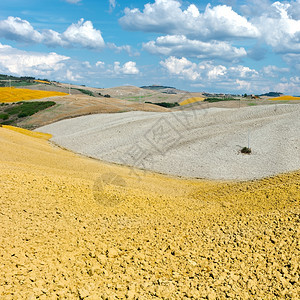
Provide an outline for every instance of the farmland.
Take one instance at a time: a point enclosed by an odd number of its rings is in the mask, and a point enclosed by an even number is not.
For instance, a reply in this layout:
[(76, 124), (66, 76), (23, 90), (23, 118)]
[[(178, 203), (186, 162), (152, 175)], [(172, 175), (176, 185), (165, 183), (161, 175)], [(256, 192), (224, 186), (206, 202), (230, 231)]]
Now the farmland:
[(11, 103), (2, 103), (0, 106), (0, 124), (17, 124), (25, 118), (33, 115), (38, 112), (48, 108), (54, 106), (56, 103), (52, 101), (28, 101), (30, 102), (23, 101), (19, 101), (21, 102)]
[(299, 102), (300, 98), (300, 97), (296, 97), (287, 95), (283, 95), (278, 97), (269, 99), (272, 100), (276, 101), (281, 100), (288, 100), (286, 101), (294, 100), (298, 100)]
[[(47, 141), (12, 131), (7, 128), (0, 128), (1, 173), (0, 205), (1, 213), (0, 218), (1, 238), (0, 277), (3, 282), (0, 287), (1, 298), (49, 298), (53, 296), (63, 298), (118, 298), (152, 297), (180, 299), (185, 298), (248, 298), (289, 297), (296, 298), (299, 287), (297, 267), (299, 233), (296, 228), (299, 221), (299, 171), (253, 182), (233, 183), (175, 179), (156, 174), (136, 171), (144, 180), (138, 182), (128, 168), (88, 159), (50, 145)], [(126, 186), (105, 186), (99, 197), (92, 193), (95, 180), (108, 173), (118, 174), (126, 181)], [(104, 206), (101, 199), (116, 196), (120, 204), (114, 207)]]
[[(48, 95), (40, 101), (16, 98), (13, 102), (6, 101), (0, 104), (0, 117), (10, 121), (15, 115), (17, 127), (0, 125), (0, 299), (213, 299), (297, 299), (299, 295), (299, 205), (300, 201), (299, 118), (299, 101), (283, 99), (275, 101), (264, 95), (260, 99), (242, 98), (238, 101), (217, 97), (218, 101), (205, 101), (201, 93), (187, 93), (171, 87), (147, 86), (141, 88), (129, 86), (103, 89), (56, 83), (49, 84), (40, 80), (26, 89), (28, 97), (36, 93), (60, 92), (65, 94), (53, 99)], [(250, 155), (241, 152), (248, 144), (251, 149)], [(34, 132), (22, 128), (37, 128)]]
[(65, 93), (49, 91), (38, 91), (34, 90), (17, 88), (11, 87), (0, 87), (0, 103), (5, 103), (23, 101), (27, 100), (40, 99), (48, 97), (63, 96), (68, 95)]
[(193, 97), (189, 98), (184, 100), (185, 101), (180, 102), (181, 107), (183, 105), (190, 104), (200, 101), (202, 101), (206, 98), (200, 97)]

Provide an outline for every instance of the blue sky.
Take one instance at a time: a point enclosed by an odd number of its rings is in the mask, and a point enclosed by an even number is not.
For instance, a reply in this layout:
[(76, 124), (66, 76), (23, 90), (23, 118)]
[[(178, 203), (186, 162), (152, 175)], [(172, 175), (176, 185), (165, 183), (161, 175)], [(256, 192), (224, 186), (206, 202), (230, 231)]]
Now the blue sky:
[(243, 1), (227, 0), (202, 1), (156, 0), (147, 1), (89, 0), (53, 0), (49, 1), (25, 0), (11, 0), (0, 4), (0, 72), (5, 74), (24, 75), (98, 87), (110, 87), (124, 85), (147, 85), (158, 84), (172, 86), (191, 91), (246, 93), (262, 93), (270, 91), (278, 91), (287, 94), (300, 95), (300, 0), (284, 1), (252, 0)]

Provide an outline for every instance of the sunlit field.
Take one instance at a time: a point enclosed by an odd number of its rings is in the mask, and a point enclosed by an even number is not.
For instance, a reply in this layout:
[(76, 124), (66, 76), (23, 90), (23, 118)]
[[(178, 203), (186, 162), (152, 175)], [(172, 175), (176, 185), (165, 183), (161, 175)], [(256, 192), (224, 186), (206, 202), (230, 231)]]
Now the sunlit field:
[(282, 96), (274, 98), (268, 99), (271, 100), (300, 100), (300, 97), (296, 97), (287, 95), (283, 95), (285, 96)]
[(20, 101), (29, 100), (40, 99), (50, 97), (59, 96), (63, 96), (68, 95), (65, 93), (53, 91), (42, 91), (27, 89), (20, 89), (12, 87), (0, 87), (0, 103), (18, 102)]
[(201, 101), (202, 101), (206, 98), (200, 97), (192, 97), (190, 98), (189, 98), (185, 100), (180, 103), (181, 107), (183, 105), (190, 104)]
[[(189, 299), (270, 299), (276, 298), (297, 299), (299, 288), (298, 272), (299, 242), (299, 171), (251, 182), (216, 182), (201, 180), (185, 180), (144, 172), (106, 163), (80, 156), (49, 144), (44, 135), (36, 139), (32, 133), (8, 127), (1, 127), (0, 132), (1, 169), (0, 194), (0, 224), (1, 236), (0, 279), (0, 299), (137, 299)], [(115, 182), (107, 181), (108, 174), (123, 179)], [(96, 190), (94, 184), (98, 182), (102, 184)]]

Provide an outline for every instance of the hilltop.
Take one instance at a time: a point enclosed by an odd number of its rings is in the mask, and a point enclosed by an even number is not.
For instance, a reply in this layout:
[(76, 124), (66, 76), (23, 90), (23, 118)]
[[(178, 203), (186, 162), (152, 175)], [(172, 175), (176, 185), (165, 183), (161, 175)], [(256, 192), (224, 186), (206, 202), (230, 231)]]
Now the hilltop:
[(267, 92), (269, 93), (261, 94), (260, 96), (275, 97), (279, 97), (283, 95), (283, 93), (277, 92)]
[[(272, 92), (260, 97), (247, 96), (204, 93), (190, 92), (184, 91), (171, 86), (154, 85), (138, 87), (134, 86), (123, 86), (107, 88), (99, 88), (58, 82), (45, 79), (38, 79), (29, 76), (21, 77), (6, 75), (0, 75), (0, 85), (6, 86), (6, 89), (12, 87), (17, 91), (21, 88), (25, 89), (30, 101), (35, 101), (42, 97), (39, 101), (55, 101), (55, 105), (44, 109), (29, 116), (18, 118), (8, 118), (6, 111), (11, 108), (0, 106), (0, 124), (9, 124), (32, 129), (61, 120), (89, 114), (106, 113), (113, 113), (133, 111), (143, 111), (162, 112), (182, 110), (197, 110), (215, 107), (220, 108), (238, 108), (252, 106), (274, 104), (269, 95), (281, 95), (281, 93), (276, 93)], [(296, 104), (300, 100), (293, 98), (282, 98), (278, 97), (276, 103)], [(46, 92), (53, 93), (61, 96), (53, 98), (46, 96), (35, 97), (34, 94), (46, 94)], [(7, 101), (9, 102), (17, 102), (25, 98), (20, 94), (20, 96)], [(2, 88), (0, 95), (3, 103), (3, 92), (5, 88)], [(11, 94), (5, 91), (7, 98)], [(8, 106), (16, 105), (13, 103)]]

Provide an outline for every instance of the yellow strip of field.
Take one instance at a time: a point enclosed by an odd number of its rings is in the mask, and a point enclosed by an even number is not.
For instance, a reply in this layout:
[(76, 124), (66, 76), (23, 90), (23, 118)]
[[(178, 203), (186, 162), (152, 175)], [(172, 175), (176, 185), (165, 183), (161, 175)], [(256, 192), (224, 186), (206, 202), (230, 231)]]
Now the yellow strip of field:
[(50, 82), (49, 81), (37, 80), (33, 80), (36, 82), (41, 83), (50, 84)]
[(287, 95), (283, 95), (285, 96), (282, 96), (274, 98), (268, 99), (271, 100), (300, 100), (300, 97), (296, 97)]
[(11, 87), (0, 87), (0, 103), (4, 103), (15, 102), (30, 100), (39, 99), (50, 97), (59, 96), (64, 96), (69, 94), (53, 91), (43, 91), (27, 89), (22, 89)]
[(202, 101), (206, 98), (200, 97), (193, 97), (189, 98), (179, 103), (182, 107), (182, 105), (190, 104), (201, 101)]
[(18, 127), (7, 125), (2, 125), (2, 127), (7, 129), (11, 130), (24, 134), (28, 136), (42, 139), (46, 140), (50, 140), (48, 139), (52, 138), (52, 135), (47, 133), (37, 132), (29, 130), (28, 130)]
[(298, 272), (299, 262), (299, 231), (300, 171), (249, 182), (216, 182), (204, 180), (188, 180), (174, 178), (90, 159), (56, 147), (46, 141), (0, 127), (0, 283), (0, 299), (50, 299), (54, 298), (75, 299), (153, 299), (181, 299), (185, 298), (204, 299), (252, 299), (286, 298), (297, 299), (299, 288)]

